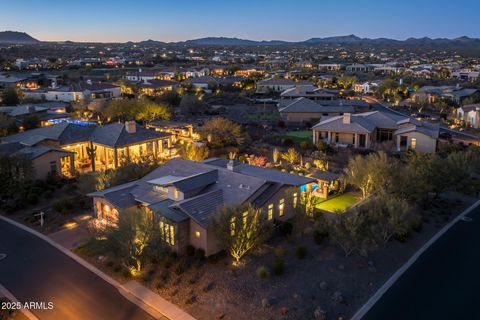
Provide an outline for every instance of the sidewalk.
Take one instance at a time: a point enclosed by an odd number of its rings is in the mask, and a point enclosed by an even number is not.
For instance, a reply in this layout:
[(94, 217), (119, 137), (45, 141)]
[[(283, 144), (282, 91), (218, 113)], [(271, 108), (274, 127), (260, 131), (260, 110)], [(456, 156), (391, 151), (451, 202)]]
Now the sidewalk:
[(113, 286), (126, 298), (144, 310), (152, 316), (157, 319), (163, 320), (167, 319), (174, 320), (194, 320), (196, 319), (173, 304), (162, 298), (133, 280), (124, 285), (121, 284), (89, 263), (47, 236), (40, 233), (26, 226), (1, 215), (0, 214), (0, 219), (34, 235), (45, 241), (101, 278)]
[(196, 320), (193, 317), (174, 305), (134, 280), (132, 280), (123, 285), (126, 290), (150, 306), (156, 306), (156, 308), (161, 309), (163, 314), (169, 319), (176, 320)]

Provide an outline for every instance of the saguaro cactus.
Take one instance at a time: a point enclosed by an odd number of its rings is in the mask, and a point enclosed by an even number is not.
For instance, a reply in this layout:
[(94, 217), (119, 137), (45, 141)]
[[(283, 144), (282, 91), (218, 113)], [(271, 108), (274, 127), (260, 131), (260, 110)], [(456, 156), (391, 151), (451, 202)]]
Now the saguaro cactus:
[(93, 143), (90, 143), (90, 146), (87, 146), (86, 149), (87, 153), (90, 158), (92, 165), (92, 171), (95, 171), (95, 155), (97, 148), (97, 146), (93, 146)]

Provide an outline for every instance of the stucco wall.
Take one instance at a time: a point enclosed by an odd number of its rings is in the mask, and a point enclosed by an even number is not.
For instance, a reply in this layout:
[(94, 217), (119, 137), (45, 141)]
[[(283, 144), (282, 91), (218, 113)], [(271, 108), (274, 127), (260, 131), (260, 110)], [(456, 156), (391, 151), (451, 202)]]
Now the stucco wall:
[(55, 161), (56, 163), (56, 170), (59, 175), (61, 175), (61, 169), (60, 158), (66, 155), (58, 152), (51, 151), (53, 152), (48, 152), (32, 160), (32, 164), (34, 171), (35, 178), (41, 180), (45, 180), (48, 176), (51, 171), (50, 162)]
[(407, 148), (411, 148), (412, 144), (412, 139), (416, 139), (416, 146), (415, 150), (419, 152), (429, 153), (433, 153), (436, 152), (437, 140), (430, 137), (419, 132), (408, 132), (410, 133), (406, 133), (399, 135), (402, 136), (406, 136), (408, 140), (407, 141)]

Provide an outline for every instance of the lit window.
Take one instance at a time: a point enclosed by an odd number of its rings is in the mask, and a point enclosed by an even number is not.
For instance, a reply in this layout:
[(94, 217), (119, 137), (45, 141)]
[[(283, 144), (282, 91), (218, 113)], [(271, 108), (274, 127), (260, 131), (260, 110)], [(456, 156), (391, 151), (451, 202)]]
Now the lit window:
[(173, 196), (176, 200), (179, 196), (179, 194), (178, 189), (174, 188), (173, 191)]
[(200, 234), (201, 236), (200, 231), (195, 231), (195, 236), (196, 238), (200, 238)]
[(284, 204), (285, 200), (284, 199), (280, 199), (278, 208), (279, 210), (279, 217), (282, 217), (284, 214), (284, 209), (285, 205)]
[(175, 230), (174, 226), (162, 221), (159, 222), (161, 240), (170, 245), (175, 245)]
[(298, 195), (299, 194), (295, 193), (293, 195), (293, 207), (295, 208), (297, 207), (298, 199)]
[(268, 220), (272, 220), (273, 218), (273, 204), (269, 204), (268, 207)]
[(412, 138), (411, 141), (411, 149), (416, 149), (417, 141), (415, 138)]

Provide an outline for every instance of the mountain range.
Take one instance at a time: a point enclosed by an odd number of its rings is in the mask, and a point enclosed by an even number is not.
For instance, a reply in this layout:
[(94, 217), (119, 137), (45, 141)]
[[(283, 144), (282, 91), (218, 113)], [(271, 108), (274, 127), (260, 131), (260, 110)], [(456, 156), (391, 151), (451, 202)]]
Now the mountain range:
[[(384, 38), (362, 38), (352, 34), (352, 35), (317, 38), (313, 38), (303, 41), (293, 42), (277, 40), (260, 41), (227, 37), (208, 37), (190, 40), (168, 43), (150, 39), (144, 41), (136, 42), (137, 44), (146, 45), (165, 45), (169, 44), (186, 45), (190, 45), (235, 46), (277, 46), (300, 45), (323, 45), (362, 46), (401, 47), (424, 48), (453, 49), (459, 48), (466, 49), (472, 49), (470, 48), (480, 49), (480, 39), (465, 36), (453, 39), (443, 38), (430, 38), (426, 37), (420, 38), (409, 38), (405, 40), (399, 40)], [(0, 43), (36, 44), (42, 42), (23, 32), (9, 31), (0, 32)], [(134, 43), (130, 41), (126, 43)]]

